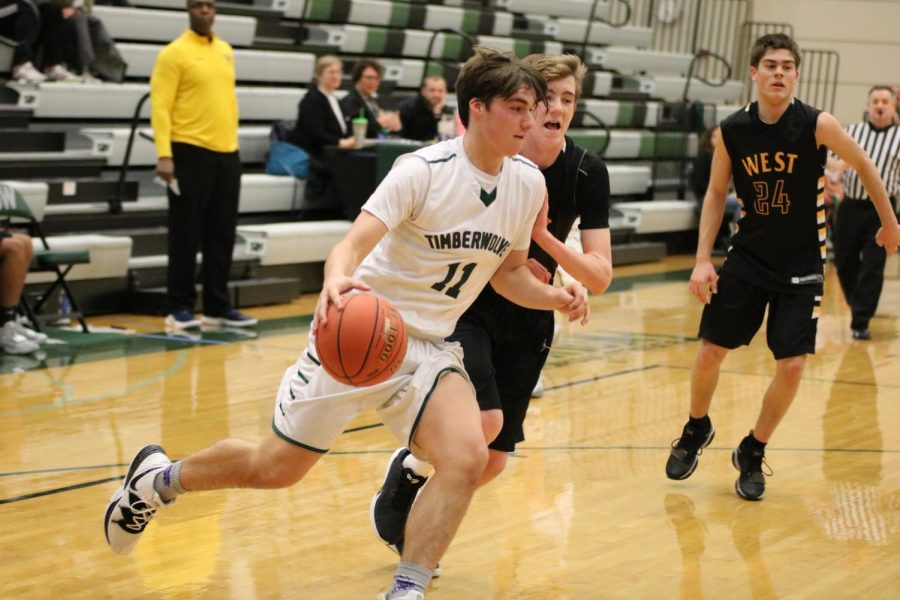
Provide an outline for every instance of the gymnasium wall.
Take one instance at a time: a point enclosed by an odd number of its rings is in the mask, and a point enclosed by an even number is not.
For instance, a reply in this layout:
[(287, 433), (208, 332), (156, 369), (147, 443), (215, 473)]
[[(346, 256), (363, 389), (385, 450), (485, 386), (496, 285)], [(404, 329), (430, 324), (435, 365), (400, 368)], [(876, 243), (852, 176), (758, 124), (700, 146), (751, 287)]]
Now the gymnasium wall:
[[(787, 22), (793, 26), (795, 38), (802, 50), (806, 48), (836, 51), (840, 56), (840, 67), (834, 114), (844, 126), (862, 119), (868, 89), (874, 84), (900, 85), (900, 0), (754, 0), (752, 8), (752, 20), (767, 22)], [(805, 76), (801, 65), (801, 79)]]

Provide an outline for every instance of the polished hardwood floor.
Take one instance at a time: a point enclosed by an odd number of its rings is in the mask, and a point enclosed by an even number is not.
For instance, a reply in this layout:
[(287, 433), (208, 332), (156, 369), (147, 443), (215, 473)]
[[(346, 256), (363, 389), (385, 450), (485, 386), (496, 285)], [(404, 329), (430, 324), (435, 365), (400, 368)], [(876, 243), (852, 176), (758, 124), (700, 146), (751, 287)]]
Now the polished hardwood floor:
[[(532, 403), (524, 442), (503, 477), (478, 493), (427, 597), (436, 599), (899, 598), (900, 589), (900, 261), (892, 257), (872, 342), (851, 340), (848, 310), (829, 271), (816, 355), (810, 358), (796, 402), (768, 447), (767, 460), (773, 471), (764, 501), (749, 503), (735, 496), (731, 449), (752, 425), (773, 366), (762, 335), (727, 358), (711, 413), (719, 433), (690, 480), (671, 482), (663, 475), (669, 444), (680, 432), (686, 413), (700, 307), (687, 293), (688, 257), (616, 270), (616, 288), (592, 301), (594, 316), (588, 327), (566, 325), (544, 373), (545, 395)], [(282, 373), (304, 345), (311, 295), (291, 305), (249, 310), (264, 322), (255, 333), (208, 331), (197, 337), (166, 337), (159, 318), (120, 315), (91, 319), (92, 325), (111, 328), (86, 340), (64, 331), (41, 357), (0, 357), (0, 598), (373, 598), (388, 585), (397, 559), (371, 534), (367, 508), (396, 442), (371, 413), (363, 414), (303, 482), (287, 490), (209, 492), (186, 496), (157, 516), (133, 554), (122, 558), (108, 550), (101, 530), (104, 506), (140, 445), (158, 441), (176, 458), (225, 436), (258, 439), (270, 430), (274, 393)]]

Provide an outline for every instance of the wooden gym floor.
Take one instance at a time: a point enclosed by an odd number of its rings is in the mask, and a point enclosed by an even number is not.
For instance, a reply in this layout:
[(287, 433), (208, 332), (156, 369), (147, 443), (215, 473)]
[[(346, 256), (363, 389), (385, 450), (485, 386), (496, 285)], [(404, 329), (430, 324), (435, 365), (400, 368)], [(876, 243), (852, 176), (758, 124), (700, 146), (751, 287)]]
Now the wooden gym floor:
[[(809, 361), (797, 400), (768, 448), (767, 461), (774, 471), (763, 502), (749, 503), (735, 496), (731, 450), (753, 423), (773, 366), (762, 335), (726, 360), (711, 415), (719, 433), (690, 480), (672, 483), (663, 475), (670, 442), (679, 435), (688, 409), (688, 384), (700, 307), (687, 293), (690, 258), (676, 257), (657, 264), (617, 269), (614, 289), (592, 300), (594, 316), (587, 328), (567, 325), (543, 375), (547, 394), (533, 402), (527, 423), (527, 439), (502, 477), (477, 495), (428, 595), (432, 599), (857, 598), (900, 598), (900, 260), (892, 257), (871, 342), (850, 339), (849, 313), (830, 270), (816, 353)], [(228, 436), (257, 439), (270, 430), (274, 392), (283, 372), (304, 345), (312, 296), (291, 305), (249, 310), (263, 321), (256, 331), (206, 331), (195, 337), (165, 336), (160, 319), (127, 315), (90, 319), (93, 326), (109, 328), (86, 339), (68, 331), (51, 332), (64, 343), (46, 345), (42, 357), (0, 357), (0, 598), (293, 598), (340, 599), (373, 598), (390, 583), (396, 559), (369, 531), (368, 505), (396, 443), (371, 412), (363, 415), (303, 482), (285, 491), (215, 491), (185, 497), (159, 514), (132, 555), (120, 558), (107, 548), (101, 527), (105, 505), (139, 446), (158, 441), (176, 458)]]

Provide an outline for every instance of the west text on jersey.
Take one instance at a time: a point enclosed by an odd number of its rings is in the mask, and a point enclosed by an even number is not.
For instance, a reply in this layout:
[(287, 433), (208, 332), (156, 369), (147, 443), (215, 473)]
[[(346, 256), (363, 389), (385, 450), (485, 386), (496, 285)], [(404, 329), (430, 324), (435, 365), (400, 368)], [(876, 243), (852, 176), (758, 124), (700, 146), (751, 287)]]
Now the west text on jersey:
[(795, 153), (788, 153), (779, 151), (774, 153), (764, 152), (757, 153), (741, 158), (741, 163), (749, 176), (758, 175), (762, 173), (781, 172), (793, 173), (794, 163), (799, 155)]
[(430, 247), (434, 249), (457, 249), (461, 248), (486, 250), (502, 257), (509, 247), (511, 243), (501, 236), (490, 232), (474, 231), (457, 231), (434, 235), (429, 233), (424, 235)]

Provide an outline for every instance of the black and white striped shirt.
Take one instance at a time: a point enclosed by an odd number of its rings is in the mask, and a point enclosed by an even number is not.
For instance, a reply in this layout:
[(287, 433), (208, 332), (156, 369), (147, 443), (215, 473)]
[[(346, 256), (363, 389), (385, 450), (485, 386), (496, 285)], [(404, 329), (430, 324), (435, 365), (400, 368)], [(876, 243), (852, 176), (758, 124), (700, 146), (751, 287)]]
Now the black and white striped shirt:
[[(900, 197), (900, 126), (894, 124), (886, 128), (878, 129), (866, 122), (852, 124), (848, 129), (849, 135), (858, 142), (874, 163), (890, 197)], [(856, 170), (851, 168), (846, 173), (844, 182), (845, 188), (845, 195), (850, 198), (862, 200), (871, 200), (870, 196), (866, 192)]]

